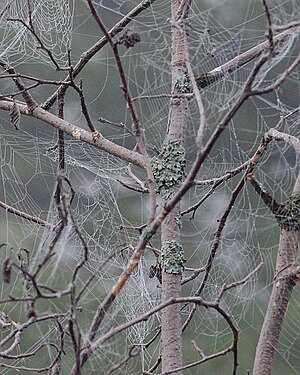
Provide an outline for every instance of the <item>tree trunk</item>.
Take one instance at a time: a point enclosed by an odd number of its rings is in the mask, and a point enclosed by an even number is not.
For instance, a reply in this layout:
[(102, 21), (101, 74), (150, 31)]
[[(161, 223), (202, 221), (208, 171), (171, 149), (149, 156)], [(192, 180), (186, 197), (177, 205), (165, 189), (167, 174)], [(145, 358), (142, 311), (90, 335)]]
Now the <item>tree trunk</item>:
[[(282, 229), (281, 228), (275, 276), (272, 291), (257, 347), (254, 365), (253, 375), (272, 375), (273, 363), (277, 347), (281, 329), (284, 321), (285, 314), (287, 310), (289, 301), (295, 284), (295, 278), (297, 271), (295, 263), (298, 257), (299, 235), (299, 231)], [(294, 187), (294, 192), (300, 192), (300, 173)]]
[[(169, 306), (162, 310), (161, 321), (162, 330), (161, 333), (162, 357), (162, 372), (174, 369), (182, 366), (182, 331), (181, 327), (182, 325), (180, 315), (180, 304), (175, 304)], [(181, 274), (175, 274), (164, 272), (162, 274), (162, 302), (172, 298), (180, 297), (181, 291)], [(180, 240), (178, 224), (175, 221), (179, 207), (177, 206), (167, 218), (162, 227), (162, 242), (173, 240), (178, 242)], [(176, 372), (177, 375), (181, 374), (181, 372)]]
[[(182, 325), (180, 315), (180, 304), (175, 304), (163, 309), (161, 317), (161, 324), (162, 330), (161, 334), (162, 354), (162, 371), (165, 372), (182, 366)], [(180, 76), (181, 78), (186, 70), (185, 62), (186, 60), (186, 44), (184, 21), (177, 28), (176, 23), (181, 16), (180, 12), (183, 3), (182, 0), (171, 0), (171, 17), (172, 39), (172, 58), (171, 62), (172, 80), (172, 92), (174, 92), (175, 83)], [(187, 125), (188, 104), (187, 99), (181, 98), (172, 98), (170, 102), (170, 108), (168, 130), (166, 142), (175, 141), (181, 146), (184, 142)], [(162, 225), (162, 233), (161, 237), (162, 245), (169, 242), (180, 244), (180, 205), (178, 204), (166, 219)], [(181, 285), (182, 273), (175, 273), (165, 272), (163, 267), (162, 280), (162, 302), (174, 298), (179, 297), (181, 293)], [(180, 375), (181, 370), (173, 374)]]

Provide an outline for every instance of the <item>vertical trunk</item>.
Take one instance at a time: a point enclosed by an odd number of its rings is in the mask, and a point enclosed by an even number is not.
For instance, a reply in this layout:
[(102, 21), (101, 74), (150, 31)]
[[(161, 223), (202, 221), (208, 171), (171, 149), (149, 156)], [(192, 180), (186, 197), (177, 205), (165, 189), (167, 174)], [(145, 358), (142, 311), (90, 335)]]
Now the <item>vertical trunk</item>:
[[(295, 263), (298, 258), (299, 232), (295, 230), (291, 230), (281, 229), (279, 243), (275, 277), (271, 295), (267, 310), (257, 346), (253, 372), (253, 375), (272, 375), (273, 363), (281, 330), (288, 305), (295, 284), (296, 268)], [(294, 192), (300, 192), (300, 173), (294, 188)]]
[[(182, 325), (180, 315), (180, 304), (174, 304), (162, 310), (161, 321), (162, 330), (161, 333), (162, 357), (162, 372), (174, 369), (182, 366)], [(181, 289), (181, 274), (175, 274), (164, 272), (162, 274), (162, 302), (174, 297), (180, 297)], [(179, 243), (179, 229), (175, 221), (179, 207), (176, 207), (168, 217), (165, 222), (162, 228), (162, 243), (173, 240)], [(182, 372), (177, 372), (173, 374), (179, 375)]]
[[(182, 366), (182, 325), (180, 315), (180, 306), (176, 304), (163, 309), (161, 319), (162, 333), (161, 331), (162, 354), (162, 371), (165, 372)], [(171, 62), (172, 78), (172, 91), (173, 93), (176, 81), (186, 70), (185, 66), (186, 52), (184, 26), (180, 27), (176, 27), (176, 23), (181, 15), (179, 11), (183, 3), (182, 0), (171, 0), (171, 16), (172, 38), (172, 58)], [(170, 104), (168, 132), (165, 142), (176, 141), (180, 147), (184, 141), (187, 124), (187, 118), (188, 104), (186, 99), (182, 98), (172, 98)], [(180, 225), (179, 221), (180, 215), (180, 205), (178, 204), (164, 222), (162, 226), (162, 245), (171, 243), (176, 245), (180, 250)], [(163, 272), (162, 277), (162, 302), (172, 298), (180, 297), (181, 292), (181, 284), (182, 272), (172, 272), (164, 270), (164, 265), (162, 261)], [(179, 375), (182, 372), (177, 372), (173, 374)]]

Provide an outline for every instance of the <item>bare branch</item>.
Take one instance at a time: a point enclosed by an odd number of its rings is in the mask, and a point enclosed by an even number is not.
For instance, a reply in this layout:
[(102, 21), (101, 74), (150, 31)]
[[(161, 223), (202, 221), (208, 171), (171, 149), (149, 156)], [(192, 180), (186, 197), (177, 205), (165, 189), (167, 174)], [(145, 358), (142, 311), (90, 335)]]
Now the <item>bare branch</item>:
[[(104, 136), (95, 137), (92, 133), (70, 123), (66, 121), (39, 107), (32, 112), (29, 111), (25, 105), (17, 103), (21, 113), (25, 115), (34, 117), (56, 128), (61, 130), (65, 133), (68, 134), (76, 140), (80, 140), (105, 151), (126, 161), (143, 168), (144, 164), (143, 157), (138, 153), (134, 151), (129, 150), (124, 147), (118, 145), (108, 140)], [(7, 110), (12, 110), (13, 102), (6, 100), (0, 100), (0, 109)]]
[(24, 84), (21, 79), (17, 74), (15, 70), (15, 69), (8, 65), (9, 64), (0, 59), (0, 66), (1, 66), (13, 77), (12, 79), (22, 95), (27, 105), (29, 113), (31, 113), (38, 105), (29, 92), (27, 87)]
[(150, 211), (148, 219), (148, 223), (151, 223), (154, 219), (156, 211), (157, 206), (156, 201), (156, 194), (155, 181), (152, 169), (151, 162), (149, 155), (146, 148), (146, 144), (143, 130), (136, 112), (134, 104), (132, 100), (127, 81), (125, 73), (119, 54), (118, 49), (118, 44), (113, 42), (112, 38), (110, 34), (106, 29), (93, 4), (92, 0), (87, 0), (88, 5), (90, 9), (91, 13), (98, 25), (101, 30), (104, 34), (113, 51), (122, 84), (122, 88), (124, 92), (124, 96), (128, 106), (130, 114), (132, 119), (135, 132), (136, 141), (140, 151), (143, 156), (144, 161), (147, 174), (149, 191), (150, 205)]
[(279, 86), (283, 84), (286, 79), (300, 63), (300, 52), (293, 62), (279, 77), (276, 81), (268, 86), (266, 86), (262, 88), (251, 90), (251, 95), (260, 95), (271, 92), (278, 88)]
[(291, 22), (285, 25), (274, 25), (273, 27), (274, 31), (283, 31), (293, 28), (298, 28), (296, 27), (300, 26), (300, 22), (298, 21), (293, 21), (295, 22)]
[(99, 117), (97, 120), (102, 123), (104, 123), (109, 124), (122, 129), (126, 129), (131, 135), (134, 135), (132, 131), (123, 123), (122, 122), (118, 123), (116, 123), (102, 117)]
[[(229, 215), (239, 194), (243, 187), (245, 182), (245, 178), (244, 175), (232, 193), (230, 201), (222, 216), (218, 221), (218, 227), (214, 235), (214, 239), (211, 248), (209, 256), (205, 266), (205, 273), (202, 281), (199, 287), (195, 293), (195, 296), (200, 296), (202, 292), (206, 285), (207, 280), (212, 267), (215, 256), (221, 240), (222, 233)], [(196, 306), (194, 305), (193, 309), (192, 309), (183, 325), (182, 330), (185, 330), (189, 324), (196, 311)]]
[[(198, 108), (200, 118), (198, 130), (196, 138), (196, 143), (198, 150), (198, 152), (202, 152), (203, 146), (203, 141), (206, 124), (206, 121), (204, 108), (201, 96), (199, 91), (197, 88), (197, 83), (195, 78), (193, 72), (190, 62), (187, 48), (186, 50), (186, 65), (188, 74), (196, 100)], [(186, 45), (187, 47), (187, 42)]]
[[(183, 285), (193, 280), (199, 276), (201, 274), (199, 273), (205, 272), (205, 267), (200, 267), (202, 268), (194, 269), (191, 275), (187, 277), (185, 277), (183, 278), (181, 284)], [(189, 270), (186, 266), (185, 271), (189, 271), (190, 269)]]
[(173, 94), (166, 94), (148, 95), (141, 95), (137, 97), (132, 98), (133, 101), (140, 100), (144, 100), (144, 99), (148, 100), (152, 100), (164, 98), (175, 98), (173, 99), (182, 98), (190, 99), (194, 97), (194, 93), (182, 93), (184, 94), (175, 93)]
[[(118, 34), (133, 20), (141, 13), (146, 9), (150, 7), (156, 0), (143, 0), (123, 17), (120, 21), (115, 24), (109, 32), (110, 37), (112, 38)], [(100, 51), (108, 42), (107, 38), (105, 36), (102, 38), (90, 48), (82, 54), (80, 59), (74, 67), (73, 72), (73, 77), (76, 78), (77, 76), (96, 53)], [(57, 97), (58, 91), (56, 91), (41, 107), (45, 109), (50, 109), (55, 102)], [(69, 78), (65, 79), (68, 81)]]
[[(232, 352), (232, 348), (231, 346), (229, 347), (216, 353), (214, 353), (210, 355), (203, 355), (201, 359), (197, 361), (191, 363), (187, 365), (183, 366), (179, 368), (176, 368), (171, 371), (165, 372), (158, 374), (157, 375), (168, 375), (173, 373), (176, 372), (186, 370), (193, 367), (197, 366), (206, 362), (210, 360), (212, 360), (221, 356), (224, 356), (229, 353)], [(149, 371), (145, 371), (144, 370), (143, 375), (155, 375), (153, 372)]]
[(259, 269), (263, 266), (263, 262), (259, 263), (257, 267), (256, 267), (247, 275), (242, 279), (237, 281), (230, 284), (224, 284), (220, 292), (217, 297), (215, 302), (218, 304), (221, 302), (221, 298), (222, 299), (225, 292), (231, 289), (244, 284), (251, 278), (256, 274)]
[(111, 369), (104, 375), (109, 375), (113, 373), (124, 365), (127, 364), (130, 359), (138, 355), (140, 352), (136, 346), (134, 345), (130, 347), (127, 355), (118, 363), (111, 367)]
[(54, 230), (55, 226), (53, 224), (49, 223), (38, 217), (30, 215), (26, 213), (12, 207), (1, 201), (0, 202), (0, 207), (4, 208), (6, 211), (17, 216), (24, 218), (24, 219), (38, 224), (47, 228), (51, 230)]
[(97, 132), (97, 130), (91, 120), (87, 107), (85, 97), (83, 91), (83, 83), (82, 78), (79, 82), (79, 83), (78, 87), (73, 80), (71, 84), (78, 93), (79, 94), (81, 107), (82, 113), (84, 116), (86, 120), (88, 126), (92, 133), (93, 132)]
[(281, 132), (274, 128), (272, 128), (268, 130), (268, 131), (265, 135), (265, 137), (270, 137), (275, 140), (278, 141), (283, 141), (286, 143), (287, 143), (293, 147), (295, 152), (299, 154), (300, 154), (300, 140), (294, 136)]
[(181, 212), (182, 216), (190, 212), (193, 212), (191, 219), (193, 219), (195, 215), (197, 209), (214, 193), (217, 187), (218, 187), (224, 182), (235, 176), (244, 170), (250, 165), (251, 161), (252, 160), (249, 160), (242, 164), (238, 167), (226, 172), (223, 176), (219, 177), (215, 177), (210, 179), (204, 180), (195, 181), (195, 185), (203, 186), (208, 185), (212, 185), (211, 189), (205, 194), (203, 198), (200, 199), (197, 203), (193, 205)]
[(148, 193), (149, 191), (148, 189), (140, 187), (141, 188), (134, 186), (133, 186), (124, 181), (123, 181), (119, 179), (116, 180), (121, 184), (121, 185), (129, 190), (130, 190), (140, 193)]
[[(47, 345), (56, 349), (57, 353), (52, 361), (49, 366), (38, 368), (31, 368), (23, 366), (19, 366), (11, 365), (3, 363), (0, 363), (0, 367), (12, 369), (18, 372), (21, 371), (32, 372), (40, 373), (48, 371), (54, 368), (60, 361), (64, 348), (64, 331), (59, 321), (56, 318), (54, 313), (52, 316), (48, 315), (47, 317), (45, 316), (41, 319), (38, 320), (39, 321), (53, 319), (55, 319), (57, 325), (59, 329), (60, 336), (59, 337), (60, 343), (59, 347), (53, 344), (49, 344)], [(14, 334), (16, 343), (16, 336), (19, 337), (23, 330), (32, 324), (36, 324), (37, 320), (34, 320), (28, 325), (28, 321), (26, 324), (18, 325), (18, 331)], [(19, 354), (18, 359), (25, 358), (26, 354), (23, 358), (23, 354)], [(43, 346), (39, 346), (40, 349)]]
[[(222, 65), (208, 72), (196, 77), (196, 81), (199, 88), (204, 88), (234, 72), (248, 63), (254, 60), (258, 57), (269, 51), (270, 44), (269, 43), (269, 39), (248, 50)], [(300, 28), (299, 24), (295, 24), (295, 25), (283, 31), (279, 34), (273, 37), (274, 48), (290, 39), (294, 35), (299, 32)]]
[(38, 43), (38, 47), (46, 53), (51, 61), (54, 65), (57, 71), (61, 70), (65, 70), (69, 68), (64, 68), (60, 67), (58, 63), (56, 61), (50, 49), (45, 46), (35, 29), (34, 24), (33, 26), (32, 11), (30, 6), (30, 2), (28, 2), (29, 9), (28, 12), (29, 20), (29, 24), (27, 24), (24, 20), (17, 18), (7, 18), (7, 21), (15, 22), (19, 22), (20, 23), (28, 30)]
[(268, 36), (269, 46), (270, 56), (272, 56), (274, 52), (274, 43), (273, 36), (272, 23), (271, 16), (267, 0), (262, 0), (266, 17), (267, 18), (268, 26)]
[(130, 177), (139, 185), (144, 192), (148, 192), (148, 189), (146, 187), (144, 182), (143, 182), (133, 173), (131, 164), (130, 163), (127, 167), (127, 172)]

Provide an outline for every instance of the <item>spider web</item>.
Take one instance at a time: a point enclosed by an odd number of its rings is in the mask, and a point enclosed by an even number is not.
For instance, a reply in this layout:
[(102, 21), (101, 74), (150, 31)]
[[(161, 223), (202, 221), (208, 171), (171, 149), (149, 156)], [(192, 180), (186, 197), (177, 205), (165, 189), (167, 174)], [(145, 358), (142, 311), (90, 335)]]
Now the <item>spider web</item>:
[[(148, 197), (124, 188), (124, 184), (137, 186), (128, 173), (128, 165), (113, 156), (73, 140), (66, 140), (67, 174), (75, 191), (75, 198), (71, 207), (75, 222), (86, 239), (90, 256), (81, 280), (82, 286), (92, 273), (98, 280), (83, 293), (81, 302), (91, 313), (81, 317), (85, 333), (95, 307), (94, 302), (109, 292), (127, 263), (140, 234), (134, 229), (147, 221)], [(263, 260), (263, 269), (246, 283), (231, 290), (223, 298), (222, 307), (231, 314), (236, 325), (243, 331), (251, 330), (258, 333), (273, 281), (279, 229), (273, 216), (247, 185), (239, 196), (228, 220), (202, 298), (213, 301), (223, 286), (243, 279)], [(120, 48), (130, 87), (147, 140), (151, 156), (156, 156), (161, 150), (168, 122), (170, 83), (170, 18), (169, 2), (165, 0), (156, 3), (130, 24), (130, 29), (141, 34), (141, 42), (132, 49)], [(4, 117), (1, 122), (1, 200), (13, 207), (57, 225), (59, 221), (54, 196), (58, 161), (55, 132), (25, 123), (17, 133)], [(295, 71), (283, 87), (272, 94), (251, 99), (235, 118), (202, 167), (199, 179), (204, 180), (219, 177), (247, 161), (255, 152), (262, 136), (268, 129), (279, 124), (279, 130), (299, 137), (299, 100), (299, 71)], [(191, 62), (195, 75), (212, 70), (263, 40), (265, 16), (253, 0), (236, 4), (232, 1), (206, 2), (206, 11), (195, 0), (190, 15), (189, 43)], [(119, 88), (119, 79), (112, 55), (108, 49), (95, 56), (86, 74), (94, 77), (87, 83), (101, 89), (88, 93), (88, 104), (95, 119), (101, 116), (117, 124), (126, 124), (122, 129), (104, 122), (97, 127), (111, 140), (131, 148), (136, 145), (130, 131), (131, 122)], [(240, 176), (223, 183), (194, 214), (183, 215), (182, 239), (185, 252), (187, 270), (184, 276), (189, 276), (193, 266), (202, 267), (208, 259), (219, 219), (229, 202), (232, 192)], [(72, 21), (72, 2), (41, 2), (31, 2), (34, 10), (34, 19), (43, 41), (62, 65), (66, 65), (66, 55), (72, 38), (75, 50), (77, 40), (99, 39), (97, 29), (84, 33), (89, 16)], [(160, 286), (157, 278), (149, 279), (149, 268), (157, 262), (154, 252), (148, 251), (110, 313), (105, 319), (103, 331), (121, 322), (128, 321), (146, 312), (160, 302)], [(0, 55), (15, 65), (28, 61), (50, 62), (45, 53), (35, 48), (36, 42), (20, 23), (6, 21), (7, 17), (26, 20), (28, 15), (27, 2), (7, 1), (2, 10), (0, 24), (3, 35)], [(284, 202), (291, 192), (298, 172), (298, 159), (287, 145), (272, 142), (255, 176), (280, 202)], [(1, 212), (2, 227), (1, 240), (9, 245), (2, 252), (3, 259), (22, 248), (30, 249), (32, 269), (36, 266), (47, 251), (54, 235), (47, 229), (6, 212)], [(107, 370), (120, 361), (131, 344), (142, 346), (142, 370), (152, 366), (159, 354), (159, 347), (148, 349), (145, 345), (155, 333), (160, 319), (158, 314), (147, 321), (137, 324), (124, 334), (125, 348), (115, 339), (101, 346), (91, 365), (92, 370)], [(254, 63), (250, 63), (201, 91), (208, 126), (207, 138), (239, 96)], [(70, 221), (56, 245), (56, 254), (41, 276), (41, 280), (50, 280), (53, 286), (69, 285), (68, 274), (82, 258), (82, 245)], [(193, 339), (203, 345), (205, 353), (221, 349), (228, 343), (230, 333), (220, 316), (209, 310), (199, 309), (188, 331), (193, 331)], [(283, 331), (278, 353), (292, 375), (299, 372), (299, 352), (296, 345), (300, 340), (296, 322), (299, 318), (299, 296), (296, 289)], [(299, 43), (296, 36), (278, 47), (277, 54), (256, 78), (256, 85), (274, 82), (276, 71), (280, 72), (295, 57)], [(100, 13), (108, 14), (107, 28), (136, 5), (135, 1), (104, 1), (94, 1)], [(271, 10), (274, 24), (285, 24), (292, 21), (299, 8), (294, 1), (272, 1)], [(195, 155), (194, 142), (200, 120), (195, 101), (191, 99), (189, 128), (186, 141), (188, 168)], [(198, 183), (181, 202), (183, 210), (200, 201), (211, 190), (211, 185)], [(66, 104), (66, 120), (84, 127), (84, 119), (76, 102), (71, 98)], [(28, 351), (53, 338), (55, 331), (47, 326), (38, 334), (41, 340), (28, 347)], [(140, 366), (132, 360), (126, 368), (119, 369), (120, 373), (140, 373)], [(183, 295), (193, 295), (200, 284), (197, 280), (183, 287)], [(2, 296), (21, 288), (16, 282), (8, 288), (2, 284)], [(44, 309), (64, 312), (66, 306), (53, 304)], [(240, 7), (244, 15), (243, 19), (229, 11), (233, 6)], [(182, 309), (183, 320), (189, 315), (189, 306)], [(159, 248), (159, 239), (154, 239), (151, 246)], [(13, 308), (8, 304), (3, 310), (10, 314)], [(64, 363), (67, 374), (72, 359)], [(146, 178), (133, 168), (139, 179)], [(106, 262), (113, 253), (113, 259)]]
[[(4, 0), (1, 5), (0, 12), (0, 33), (1, 37), (0, 48), (0, 58), (4, 60), (8, 59), (15, 66), (19, 63), (37, 61), (47, 64), (51, 63), (45, 49), (51, 52), (57, 63), (63, 66), (68, 66), (68, 52), (71, 44), (74, 1), (48, 0), (50, 1), (34, 0)], [(29, 8), (31, 11), (31, 19), (35, 34), (30, 31), (29, 14)], [(45, 48), (41, 48), (41, 43)]]

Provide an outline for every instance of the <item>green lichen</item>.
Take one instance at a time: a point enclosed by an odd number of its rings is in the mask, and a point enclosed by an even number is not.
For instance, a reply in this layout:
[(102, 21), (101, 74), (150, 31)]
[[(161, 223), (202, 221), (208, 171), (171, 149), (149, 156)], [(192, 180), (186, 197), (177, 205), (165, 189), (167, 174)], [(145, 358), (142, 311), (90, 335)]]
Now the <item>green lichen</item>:
[(175, 84), (175, 88), (181, 92), (182, 93), (190, 93), (194, 90), (192, 90), (192, 86), (187, 72), (185, 72), (179, 77), (178, 78)]
[(277, 205), (275, 209), (272, 210), (278, 223), (280, 227), (285, 229), (289, 231), (289, 230), (300, 231), (300, 193), (292, 193), (288, 201), (285, 205), (281, 204)]
[[(208, 73), (203, 73), (195, 77), (195, 79), (198, 89), (200, 90), (209, 86), (217, 81), (221, 78), (222, 78), (222, 72), (218, 73), (220, 74), (207, 72)], [(180, 77), (179, 76), (175, 84), (175, 88), (181, 92), (182, 93), (191, 93), (194, 91), (193, 90), (188, 73), (184, 72)]]
[(199, 89), (202, 89), (210, 85), (218, 80), (218, 77), (209, 73), (204, 73), (195, 78), (197, 85)]
[(177, 190), (182, 180), (186, 163), (185, 157), (185, 153), (184, 149), (177, 140), (171, 140), (164, 144), (160, 157), (156, 157), (152, 159), (153, 174), (155, 179), (157, 190), (161, 197), (165, 199), (169, 199)]
[(164, 241), (161, 250), (161, 262), (162, 268), (166, 273), (179, 274), (183, 273), (184, 269), (184, 264), (186, 261), (184, 257), (184, 252), (181, 244), (173, 240), (174, 241)]

